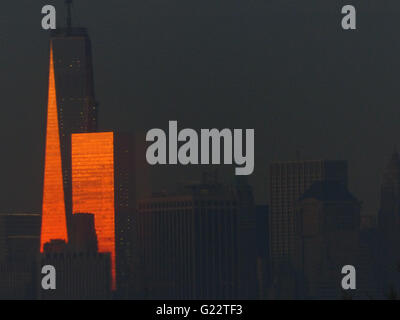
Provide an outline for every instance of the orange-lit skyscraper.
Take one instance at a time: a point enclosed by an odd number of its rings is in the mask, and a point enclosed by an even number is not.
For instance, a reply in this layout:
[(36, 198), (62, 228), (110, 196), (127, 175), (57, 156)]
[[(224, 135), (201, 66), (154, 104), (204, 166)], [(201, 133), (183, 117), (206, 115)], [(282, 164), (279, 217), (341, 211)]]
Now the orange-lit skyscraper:
[(120, 283), (119, 278), (128, 272), (125, 266), (129, 261), (129, 256), (131, 251), (131, 242), (132, 230), (130, 230), (135, 199), (133, 174), (134, 162), (132, 140), (123, 135), (110, 132), (73, 134), (71, 141), (72, 165), (72, 195), (73, 213), (93, 213), (95, 218), (95, 227), (97, 235), (99, 252), (111, 252), (112, 267), (113, 289), (117, 288), (117, 282)]
[(72, 133), (87, 132), (93, 132), (97, 130), (97, 105), (95, 101), (94, 92), (91, 44), (86, 28), (77, 28), (71, 27), (71, 18), (68, 14), (67, 27), (63, 28), (58, 28), (52, 32), (50, 40), (50, 67), (46, 138), (44, 181), (42, 212), (41, 248), (43, 252), (43, 244), (53, 239), (68, 240), (70, 217), (72, 213), (71, 168), (71, 150), (70, 141)]
[(42, 213), (41, 238), (41, 251), (43, 251), (43, 245), (53, 239), (68, 240), (65, 208), (61, 156), (57, 107), (53, 57), (53, 49), (51, 46), (50, 52), (49, 88), (48, 93), (47, 125), (46, 132), (45, 159), (43, 194)]

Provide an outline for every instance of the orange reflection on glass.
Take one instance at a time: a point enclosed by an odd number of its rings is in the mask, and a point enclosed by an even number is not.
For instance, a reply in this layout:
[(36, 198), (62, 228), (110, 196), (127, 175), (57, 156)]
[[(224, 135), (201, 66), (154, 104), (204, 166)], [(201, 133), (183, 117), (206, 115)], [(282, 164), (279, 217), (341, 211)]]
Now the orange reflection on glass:
[(112, 286), (114, 290), (116, 284), (115, 277), (115, 222), (114, 215), (115, 211), (114, 204), (114, 148), (113, 144), (114, 137), (113, 132), (104, 132), (100, 133), (91, 133), (73, 134), (71, 142), (72, 146), (72, 189), (73, 213), (92, 213), (95, 217), (95, 227), (97, 235), (99, 252), (110, 252), (112, 261)]
[(54, 74), (53, 51), (51, 46), (50, 51), (49, 86), (48, 93), (47, 125), (46, 132), (45, 160), (43, 194), (42, 213), (41, 238), (41, 250), (43, 253), (43, 245), (53, 239), (59, 239), (68, 241), (64, 197), (61, 157), (57, 108), (55, 79)]

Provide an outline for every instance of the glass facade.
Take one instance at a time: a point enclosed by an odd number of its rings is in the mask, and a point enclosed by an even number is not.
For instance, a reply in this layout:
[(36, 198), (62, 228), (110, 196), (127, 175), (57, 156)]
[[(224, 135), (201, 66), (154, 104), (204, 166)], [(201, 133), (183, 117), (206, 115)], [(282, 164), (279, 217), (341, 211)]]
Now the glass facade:
[(42, 213), (41, 240), (41, 251), (43, 251), (43, 245), (53, 239), (59, 239), (68, 241), (64, 195), (61, 155), (58, 120), (58, 116), (56, 96), (55, 75), (53, 57), (53, 49), (51, 45), (50, 52), (49, 85), (48, 94), (47, 124), (46, 133), (45, 159), (44, 178), (43, 192)]
[(95, 225), (98, 241), (98, 248), (99, 252), (107, 252), (111, 253), (112, 268), (112, 285), (114, 290), (116, 285), (115, 250), (115, 217), (114, 194), (114, 136), (113, 132), (92, 133), (73, 134), (71, 139), (72, 163), (72, 203), (73, 213), (92, 213), (95, 217)]

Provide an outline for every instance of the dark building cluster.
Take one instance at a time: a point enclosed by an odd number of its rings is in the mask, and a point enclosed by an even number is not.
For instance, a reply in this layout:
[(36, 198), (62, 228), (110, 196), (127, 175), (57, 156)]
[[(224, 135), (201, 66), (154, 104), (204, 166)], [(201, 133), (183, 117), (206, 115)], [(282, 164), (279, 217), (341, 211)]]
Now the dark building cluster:
[(256, 278), (254, 201), (251, 188), (245, 183), (239, 181), (233, 185), (224, 185), (215, 180), (205, 176), (201, 182), (187, 185), (173, 193), (156, 194), (139, 202), (137, 220), (140, 270), (144, 272), (140, 286), (147, 298), (172, 299), (221, 299), (256, 298)]
[(63, 299), (107, 299), (111, 298), (111, 257), (110, 253), (102, 253), (98, 252), (98, 243), (93, 214), (79, 213), (72, 215), (71, 220), (70, 236), (68, 244), (63, 240), (52, 240), (44, 245), (43, 253), (39, 256), (38, 267), (41, 268), (47, 265), (54, 266), (56, 273), (56, 287), (61, 290), (44, 290), (37, 282), (36, 293), (38, 299), (46, 300)]
[[(362, 203), (349, 191), (347, 161), (301, 160), (270, 163), (269, 198), (263, 205), (255, 203), (252, 189), (244, 178), (237, 178), (232, 182), (222, 182), (215, 174), (205, 173), (198, 182), (184, 184), (169, 192), (146, 193), (148, 179), (142, 157), (144, 149), (132, 135), (115, 132), (99, 132), (97, 124), (97, 104), (94, 92), (91, 45), (86, 28), (72, 28), (70, 14), (65, 28), (58, 28), (50, 37), (49, 89), (42, 213), (0, 213), (0, 299), (344, 299), (375, 299), (398, 298), (400, 286), (400, 156), (395, 151), (383, 174), (380, 197), (381, 203), (376, 222), (362, 215)], [(357, 271), (357, 290), (344, 291), (341, 286), (343, 265), (353, 265)], [(46, 265), (54, 266), (57, 272), (57, 289), (43, 290), (41, 268)]]
[[(348, 190), (347, 179), (347, 163), (343, 161), (297, 161), (273, 163), (270, 167), (270, 260), (271, 270), (267, 298), (284, 299), (394, 299), (398, 297), (400, 274), (399, 240), (400, 160), (396, 150), (383, 173), (380, 198), (380, 209), (375, 219), (370, 216), (363, 216), (362, 203)], [(347, 265), (355, 266), (357, 285), (356, 290), (343, 290), (341, 283), (343, 277), (342, 268)]]

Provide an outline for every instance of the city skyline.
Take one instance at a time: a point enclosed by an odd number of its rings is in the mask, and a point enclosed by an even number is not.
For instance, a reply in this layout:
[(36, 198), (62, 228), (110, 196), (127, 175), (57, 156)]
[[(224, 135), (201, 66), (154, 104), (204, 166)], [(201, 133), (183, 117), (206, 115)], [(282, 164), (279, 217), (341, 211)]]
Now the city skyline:
[[(4, 129), (12, 136), (2, 160), (6, 169), (0, 184), (0, 214), (0, 241), (0, 285), (10, 289), (11, 296), (33, 299), (67, 299), (96, 297), (100, 299), (319, 299), (396, 297), (400, 282), (398, 246), (400, 235), (400, 158), (395, 144), (400, 132), (396, 115), (400, 99), (396, 76), (400, 65), (392, 60), (400, 50), (392, 35), (378, 36), (378, 32), (400, 22), (389, 19), (383, 23), (347, 33), (333, 27), (337, 5), (319, 5), (309, 12), (287, 1), (249, 4), (235, 2), (228, 6), (202, 4), (196, 7), (154, 0), (147, 4), (130, 3), (129, 8), (143, 10), (133, 15), (121, 15), (116, 22), (113, 15), (121, 9), (89, 11), (89, 2), (60, 1), (57, 5), (57, 31), (30, 33), (16, 46), (36, 44), (30, 53), (9, 76), (9, 83), (0, 76), (0, 86), (14, 85), (14, 77), (25, 75), (17, 86), (4, 89), (7, 122), (0, 123), (0, 144)], [(52, 293), (37, 273), (47, 262), (56, 272), (62, 286)], [(341, 267), (357, 268), (358, 291), (346, 291)], [(371, 36), (382, 45), (391, 45), (392, 50), (367, 50)], [(373, 21), (372, 5), (363, 9), (360, 24)], [(41, 212), (40, 244), (36, 242), (38, 216), (27, 212)], [(291, 21), (277, 29), (275, 24), (289, 14)], [(243, 177), (235, 165), (250, 166)], [(245, 128), (248, 140), (239, 139)], [(27, 79), (35, 79), (25, 88)], [(380, 280), (374, 276), (384, 271)], [(47, 95), (41, 92), (45, 84)]]
[[(97, 11), (91, 12), (91, 2), (84, 1), (74, 4), (74, 23), (87, 26), (93, 39), (97, 98), (100, 103), (99, 122), (104, 130), (117, 128), (128, 131), (165, 126), (168, 120), (176, 119), (186, 127), (256, 127), (256, 170), (249, 181), (255, 186), (257, 203), (267, 202), (266, 178), (269, 162), (294, 159), (296, 150), (300, 150), (303, 159), (316, 159), (349, 160), (350, 190), (364, 202), (363, 212), (376, 214), (378, 207), (380, 177), (398, 135), (394, 112), (400, 98), (397, 93), (394, 75), (398, 64), (392, 61), (398, 48), (388, 31), (398, 22), (390, 19), (379, 25), (379, 32), (372, 32), (368, 24), (354, 35), (343, 35), (333, 27), (337, 18), (334, 4), (320, 4), (310, 1), (310, 13), (294, 4), (258, 3), (253, 7), (242, 3), (228, 6), (229, 10), (225, 16), (221, 8), (213, 5), (213, 14), (199, 3), (198, 17), (189, 22), (188, 17), (193, 17), (189, 5), (177, 8), (173, 3), (161, 5), (178, 18), (174, 22), (165, 18), (156, 5), (144, 4), (126, 4), (131, 10), (112, 9), (105, 12), (105, 3), (99, 3)], [(46, 68), (46, 44), (49, 33), (34, 27), (38, 20), (29, 12), (35, 12), (36, 4), (25, 1), (27, 10), (20, 26), (8, 28), (3, 40), (12, 37), (28, 39), (25, 43), (6, 46), (2, 58), (8, 60), (4, 74), (15, 74), (10, 78), (1, 78), (0, 82), (4, 89), (4, 102), (11, 110), (2, 116), (1, 141), (11, 152), (2, 158), (6, 171), (0, 189), (0, 205), (3, 210), (36, 211), (40, 210), (40, 196), (43, 149), (43, 132)], [(154, 189), (174, 188), (167, 182), (173, 177), (181, 180), (186, 176), (196, 177), (200, 170), (180, 168), (173, 169), (156, 169), (156, 175), (164, 179), (153, 178)], [(269, 27), (286, 14), (285, 10), (296, 10), (296, 15), (280, 32), (291, 41), (285, 43), (279, 40), (278, 33)], [(369, 42), (373, 40), (392, 51), (379, 53), (383, 59), (378, 59), (378, 67), (369, 63), (375, 53), (366, 51)], [(279, 63), (281, 71), (271, 63), (280, 56), (286, 57), (292, 46), (297, 53), (285, 68)], [(15, 61), (21, 61), (24, 47), (32, 42), (44, 44), (30, 49), (31, 55), (22, 58), (26, 63), (24, 69), (16, 68)], [(362, 81), (365, 88), (364, 99), (357, 93), (348, 102), (345, 95)], [(378, 9), (372, 4), (359, 8), (364, 11), (364, 22), (374, 19), (373, 10)], [(16, 81), (27, 90), (25, 96), (16, 96)], [(60, 10), (59, 25), (63, 24), (63, 1), (54, 1)], [(17, 171), (17, 165), (27, 156), (31, 159), (30, 164)], [(398, 4), (390, 3), (380, 11), (399, 11)], [(285, 78), (292, 79), (289, 83), (293, 98), (286, 97), (287, 84), (282, 83)], [(311, 23), (302, 23), (315, 11), (321, 14)], [(201, 106), (206, 112), (196, 111), (196, 120), (191, 119), (192, 110), (200, 110)], [(10, 59), (9, 48), (17, 52), (16, 59)], [(214, 38), (206, 36), (211, 28), (216, 28)], [(192, 33), (190, 37), (181, 27), (183, 22)], [(349, 77), (340, 85), (340, 75), (347, 73)], [(307, 123), (307, 130), (298, 130), (301, 122)], [(17, 194), (25, 199), (15, 207)], [(335, 85), (339, 85), (337, 98), (332, 96)], [(10, 125), (18, 122), (18, 130), (14, 132)], [(176, 52), (185, 52), (183, 59), (178, 59)], [(9, 15), (2, 20), (12, 26)], [(4, 12), (14, 12), (12, 3), (6, 3), (11, 9)], [(227, 53), (237, 51), (237, 59)], [(376, 85), (373, 75), (382, 80)], [(206, 25), (202, 19), (207, 17), (211, 18)], [(171, 39), (168, 43), (163, 40), (167, 35)], [(304, 47), (298, 39), (306, 39)], [(24, 143), (26, 148), (16, 148)], [(162, 22), (164, 31), (158, 27)], [(323, 101), (324, 95), (331, 98)], [(315, 28), (319, 23), (323, 28)]]

